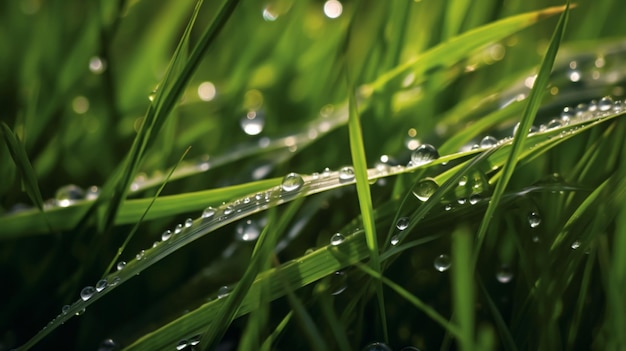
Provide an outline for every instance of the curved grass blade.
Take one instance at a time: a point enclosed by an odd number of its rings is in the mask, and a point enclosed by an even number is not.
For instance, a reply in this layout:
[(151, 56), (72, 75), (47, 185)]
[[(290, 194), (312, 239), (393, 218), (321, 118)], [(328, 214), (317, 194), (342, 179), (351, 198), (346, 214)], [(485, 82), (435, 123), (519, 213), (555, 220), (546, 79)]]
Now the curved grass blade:
[(453, 299), (453, 315), (460, 330), (459, 345), (461, 350), (471, 350), (475, 349), (474, 333), (475, 327), (475, 301), (474, 273), (471, 267), (472, 253), (472, 237), (468, 228), (464, 226), (459, 226), (452, 235), (452, 274), (451, 278)]
[(534, 85), (529, 96), (527, 104), (516, 132), (513, 139), (510, 152), (501, 172), (502, 176), (496, 185), (493, 195), (486, 212), (481, 223), (477, 237), (477, 242), (474, 261), (476, 261), (489, 225), (502, 196), (517, 164), (520, 156), (524, 149), (522, 147), (528, 136), (527, 132), (532, 125), (536, 114), (539, 108), (544, 91), (547, 84), (554, 61), (561, 41), (564, 35), (568, 17), (570, 5), (568, 0), (560, 17), (546, 53), (544, 57), (536, 78)]
[(466, 32), (451, 39), (404, 63), (382, 75), (373, 82), (365, 86), (365, 91), (374, 91), (383, 89), (388, 83), (410, 70), (415, 74), (414, 85), (422, 82), (426, 73), (430, 70), (439, 67), (448, 67), (462, 58), (469, 52), (482, 46), (502, 39), (549, 16), (557, 14), (564, 11), (566, 7), (558, 6), (514, 16), (497, 21)]

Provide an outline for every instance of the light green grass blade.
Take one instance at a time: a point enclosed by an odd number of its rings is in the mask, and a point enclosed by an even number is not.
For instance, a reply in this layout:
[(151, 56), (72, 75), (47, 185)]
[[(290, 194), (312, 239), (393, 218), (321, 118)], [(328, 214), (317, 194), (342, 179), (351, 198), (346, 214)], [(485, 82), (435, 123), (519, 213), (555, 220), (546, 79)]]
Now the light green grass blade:
[[(353, 94), (350, 95), (349, 134), (351, 155), (353, 160), (357, 191), (366, 240), (370, 253), (370, 264), (374, 270), (381, 272), (381, 267), (379, 257), (379, 248), (371, 196), (367, 164), (362, 136), (362, 130), (357, 110), (356, 101)], [(387, 341), (388, 337), (384, 298), (382, 284), (378, 282), (377, 291), (377, 297), (381, 318), (384, 340)]]
[(525, 109), (513, 140), (510, 153), (507, 160), (502, 169), (502, 175), (497, 184), (486, 212), (481, 223), (477, 237), (477, 242), (475, 254), (475, 261), (476, 261), (489, 225), (509, 181), (518, 162), (520, 155), (524, 149), (522, 147), (528, 136), (528, 131), (532, 125), (536, 114), (540, 105), (560, 43), (564, 35), (569, 13), (569, 0), (560, 18), (545, 56), (540, 67), (532, 89)]
[(410, 71), (415, 74), (415, 79), (414, 84), (418, 84), (423, 81), (425, 73), (436, 67), (447, 67), (456, 62), (467, 55), (467, 53), (482, 46), (502, 39), (522, 29), (531, 25), (544, 18), (558, 13), (563, 11), (564, 7), (553, 7), (514, 16), (491, 23), (469, 31), (455, 37), (402, 64), (390, 71), (382, 75), (373, 82), (367, 85), (365, 91), (372, 91), (384, 88), (389, 82)]
[(470, 231), (467, 227), (459, 226), (452, 235), (452, 258), (451, 279), (453, 295), (453, 315), (459, 328), (461, 334), (459, 340), (460, 350), (473, 350), (475, 347), (474, 337), (475, 329), (475, 301), (474, 272), (472, 268), (472, 245), (473, 239)]

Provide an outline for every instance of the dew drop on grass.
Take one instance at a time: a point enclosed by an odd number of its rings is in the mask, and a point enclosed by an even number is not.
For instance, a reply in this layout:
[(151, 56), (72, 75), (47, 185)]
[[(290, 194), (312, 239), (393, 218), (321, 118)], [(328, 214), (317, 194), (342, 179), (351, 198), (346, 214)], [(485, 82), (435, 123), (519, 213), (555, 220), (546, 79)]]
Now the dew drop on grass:
[(546, 130), (551, 130), (563, 127), (563, 123), (562, 119), (551, 119), (553, 120), (549, 121), (546, 127)]
[(447, 204), (444, 206), (444, 210), (447, 211), (453, 210), (451, 209), (453, 208), (452, 204)]
[(185, 339), (181, 339), (176, 346), (176, 350), (182, 350), (186, 348), (188, 344), (188, 341)]
[(510, 282), (513, 278), (513, 273), (509, 266), (507, 265), (502, 265), (496, 273), (496, 279), (501, 283), (505, 284)]
[(144, 258), (145, 254), (145, 250), (141, 250), (136, 256), (136, 260), (140, 260)]
[(539, 226), (542, 220), (541, 217), (538, 212), (533, 210), (528, 215), (528, 222), (531, 228), (535, 228)]
[(263, 130), (265, 122), (264, 113), (261, 111), (252, 110), (247, 112), (247, 114), (240, 120), (240, 124), (243, 131), (247, 134), (252, 136), (260, 134)]
[(435, 258), (434, 262), (434, 266), (437, 271), (442, 272), (446, 271), (450, 268), (451, 264), (451, 261), (449, 256), (445, 254), (442, 254)]
[(225, 216), (232, 214), (234, 211), (234, 209), (232, 205), (229, 205), (225, 207), (223, 212)]
[(126, 262), (125, 261), (121, 261), (117, 263), (116, 267), (118, 271), (122, 270), (126, 265)]
[(112, 351), (116, 349), (117, 345), (112, 338), (107, 338), (101, 342), (97, 350), (100, 351)]
[(386, 344), (382, 342), (374, 342), (365, 346), (362, 350), (363, 351), (392, 351), (392, 349)]
[(345, 291), (347, 288), (347, 276), (345, 272), (339, 271), (337, 271), (331, 276), (330, 281), (330, 285), (332, 289), (331, 294), (332, 295), (338, 295)]
[(290, 192), (299, 190), (304, 184), (304, 180), (303, 179), (299, 174), (295, 173), (288, 173), (283, 179), (281, 185), (282, 190), (286, 192)]
[(248, 220), (238, 223), (236, 230), (236, 238), (240, 241), (248, 242), (256, 240), (260, 236), (261, 229), (255, 221), (248, 219)]
[(205, 208), (202, 214), (202, 218), (205, 219), (207, 219), (213, 217), (216, 212), (215, 208), (214, 208), (210, 206), (206, 208)]
[(464, 186), (466, 185), (468, 181), (468, 177), (464, 175), (465, 176), (462, 176), (459, 180), (458, 185), (460, 186)]
[(66, 207), (71, 205), (78, 201), (83, 200), (85, 196), (85, 193), (83, 189), (73, 184), (69, 184), (58, 189), (55, 195), (55, 198), (58, 206), (62, 207)]
[(94, 186), (91, 186), (86, 190), (84, 199), (87, 200), (93, 200), (97, 199), (100, 193), (100, 188), (99, 190), (98, 186), (92, 185)]
[(608, 111), (612, 108), (614, 103), (613, 99), (609, 96), (604, 96), (598, 103), (598, 110), (603, 111), (603, 112)]
[(166, 241), (170, 239), (172, 235), (172, 234), (171, 230), (166, 230), (162, 233), (161, 238), (162, 241)]
[(231, 288), (227, 286), (223, 286), (219, 288), (217, 294), (217, 298), (220, 299), (225, 297), (229, 295), (231, 291)]
[(187, 228), (191, 227), (193, 224), (193, 220), (191, 218), (187, 218), (184, 224), (184, 227)]
[(467, 201), (467, 199), (463, 197), (457, 199), (457, 203), (460, 205), (464, 205)]
[(96, 291), (96, 289), (92, 286), (87, 286), (83, 288), (80, 293), (80, 296), (83, 301), (87, 301), (88, 300), (93, 296)]
[(341, 244), (344, 240), (345, 239), (343, 235), (340, 233), (336, 233), (332, 235), (330, 240), (330, 244), (334, 246)]
[(469, 202), (471, 205), (475, 205), (476, 204), (480, 201), (481, 197), (479, 194), (474, 194), (469, 197)]
[(422, 165), (430, 162), (439, 158), (439, 154), (436, 148), (429, 144), (422, 144), (413, 151), (411, 155), (411, 161), (414, 166)]
[(99, 292), (103, 291), (104, 289), (108, 287), (108, 283), (107, 279), (102, 279), (98, 281), (95, 287), (96, 291)]
[(76, 316), (80, 316), (86, 312), (86, 309), (84, 308), (80, 310), (75, 313)]
[(495, 137), (491, 136), (486, 136), (481, 140), (480, 145), (480, 147), (483, 148), (489, 148), (493, 147), (497, 145), (498, 141)]
[(200, 334), (196, 334), (189, 338), (188, 341), (189, 345), (194, 346), (198, 345), (200, 342), (201, 336)]
[(396, 246), (398, 243), (399, 245), (400, 240), (399, 235), (395, 235), (393, 236), (392, 236), (390, 241), (391, 245)]
[(412, 190), (413, 194), (421, 201), (426, 201), (435, 193), (439, 186), (433, 178), (424, 178), (415, 185)]
[(578, 241), (575, 241), (571, 244), (571, 248), (574, 250), (578, 249), (581, 245), (581, 242), (577, 240)]
[(405, 230), (408, 227), (409, 223), (409, 218), (405, 217), (400, 217), (402, 218), (399, 218), (396, 224), (397, 229), (401, 231)]
[(112, 286), (116, 286), (120, 281), (122, 279), (118, 276), (114, 276), (116, 277), (113, 277), (109, 283), (109, 286), (114, 287)]
[(62, 314), (64, 314), (64, 315), (68, 313), (71, 307), (70, 305), (64, 305), (62, 308)]
[(182, 224), (177, 224), (174, 230), (174, 234), (178, 234), (182, 232), (183, 226)]
[(341, 168), (339, 172), (339, 178), (340, 182), (347, 182), (352, 181), (355, 177), (354, 170), (351, 166), (348, 166)]

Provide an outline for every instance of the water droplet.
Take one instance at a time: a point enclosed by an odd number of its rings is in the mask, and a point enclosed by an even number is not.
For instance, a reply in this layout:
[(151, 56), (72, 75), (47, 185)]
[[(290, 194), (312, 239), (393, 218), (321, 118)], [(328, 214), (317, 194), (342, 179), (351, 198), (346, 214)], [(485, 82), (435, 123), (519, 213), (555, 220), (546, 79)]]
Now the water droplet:
[(399, 235), (396, 235), (392, 236), (392, 237), (390, 241), (391, 245), (395, 246), (396, 245), (400, 242), (400, 238)]
[(411, 161), (414, 166), (422, 165), (430, 162), (439, 158), (439, 154), (436, 148), (429, 144), (422, 144), (413, 151), (411, 155)]
[(457, 199), (457, 203), (460, 205), (464, 205), (467, 201), (467, 199), (463, 197)]
[(496, 274), (496, 278), (499, 282), (504, 284), (508, 283), (512, 280), (514, 275), (512, 271), (508, 265), (502, 265), (499, 269)]
[(538, 212), (536, 211), (531, 211), (528, 215), (528, 222), (531, 228), (535, 228), (539, 226), (542, 220)]
[(481, 200), (481, 196), (478, 194), (472, 194), (469, 198), (469, 202), (471, 205), (475, 205), (476, 204)]
[(56, 201), (58, 206), (65, 207), (69, 206), (73, 204), (77, 201), (83, 200), (85, 196), (85, 193), (83, 189), (73, 184), (69, 184), (58, 189), (55, 196)]
[(174, 234), (178, 234), (182, 232), (183, 226), (182, 224), (177, 224), (174, 230)]
[(437, 271), (442, 272), (443, 272), (449, 269), (451, 265), (451, 261), (449, 256), (445, 254), (442, 254), (435, 258), (434, 262), (434, 266)]
[(460, 186), (464, 186), (466, 185), (468, 181), (468, 177), (464, 175), (465, 176), (462, 176), (459, 180), (459, 181), (458, 185)]
[(189, 345), (194, 346), (198, 345), (200, 343), (201, 335), (199, 334), (193, 336), (188, 339)]
[(481, 140), (480, 145), (480, 147), (483, 148), (489, 148), (493, 147), (497, 145), (498, 141), (495, 137), (491, 136), (486, 136)]
[(267, 7), (263, 9), (262, 15), (264, 20), (268, 22), (272, 22), (276, 20), (279, 16), (278, 14), (274, 13)]
[(99, 292), (103, 291), (107, 286), (108, 288), (108, 282), (106, 278), (98, 281), (95, 287), (96, 291)]
[(380, 342), (374, 342), (365, 346), (362, 350), (363, 351), (392, 351), (392, 350), (387, 344)]
[(126, 265), (126, 262), (125, 261), (121, 261), (117, 263), (116, 267), (118, 271), (122, 270)]
[(452, 210), (453, 207), (451, 203), (450, 205), (449, 203), (445, 205), (444, 208), (445, 211), (449, 211)]
[(92, 185), (94, 186), (90, 186), (85, 193), (85, 195), (84, 199), (87, 200), (93, 200), (97, 199), (100, 193), (100, 188), (99, 190), (98, 186)]
[(288, 173), (283, 179), (281, 185), (282, 190), (286, 192), (290, 192), (298, 190), (304, 185), (304, 181), (303, 179), (299, 174), (295, 173)]
[(80, 316), (86, 312), (86, 309), (84, 308), (80, 310), (75, 313), (76, 316)]
[(216, 212), (215, 208), (214, 208), (210, 206), (206, 208), (205, 208), (202, 214), (202, 218), (205, 219), (211, 218)]
[(343, 235), (340, 233), (336, 233), (332, 235), (330, 240), (330, 244), (334, 246), (341, 244), (344, 240), (345, 239)]
[(433, 178), (424, 178), (415, 185), (412, 190), (413, 194), (421, 201), (426, 201), (435, 193), (439, 186)]
[(227, 286), (223, 286), (219, 288), (217, 294), (217, 298), (220, 299), (225, 297), (229, 295), (231, 291), (231, 288)]
[(609, 96), (602, 97), (598, 104), (598, 109), (601, 111), (608, 111), (612, 108), (614, 103), (613, 99)]
[(144, 258), (145, 254), (145, 250), (141, 250), (136, 256), (136, 260), (140, 260)]
[(345, 291), (347, 288), (347, 275), (342, 271), (337, 271), (331, 276), (330, 280), (330, 284), (332, 291), (331, 290), (331, 295), (338, 295)]
[(161, 238), (161, 240), (164, 241), (166, 241), (171, 238), (172, 234), (171, 230), (166, 230), (162, 233)]
[(225, 216), (226, 214), (226, 216), (232, 214), (234, 211), (234, 209), (232, 205), (228, 205), (224, 208), (223, 212)]
[(578, 249), (581, 245), (581, 242), (577, 240), (578, 241), (575, 241), (571, 244), (571, 248), (574, 250)]
[(193, 220), (191, 218), (187, 218), (184, 224), (185, 228), (188, 228), (192, 226), (193, 224)]
[(111, 351), (115, 350), (117, 346), (113, 339), (109, 338), (104, 340), (100, 343), (100, 344), (97, 351)]
[(177, 345), (176, 348), (176, 350), (182, 350), (186, 348), (188, 344), (188, 341), (185, 339), (181, 339)]
[(236, 230), (236, 237), (238, 240), (247, 242), (256, 240), (260, 234), (261, 230), (256, 222), (249, 219), (244, 222), (238, 223)]
[(87, 286), (83, 288), (80, 293), (80, 296), (83, 301), (87, 301), (88, 300), (93, 296), (96, 291), (94, 287), (92, 286)]
[(240, 121), (241, 129), (247, 134), (252, 136), (260, 134), (263, 130), (265, 121), (264, 114), (262, 111), (256, 111), (252, 110), (247, 113)]
[(68, 313), (71, 307), (70, 305), (64, 305), (62, 308), (62, 314), (64, 314), (64, 315)]
[(120, 282), (121, 278), (118, 276), (114, 276), (116, 277), (113, 277), (109, 283), (109, 286), (115, 286)]
[(546, 130), (550, 130), (562, 127), (563, 126), (563, 122), (562, 119), (552, 119), (551, 122), (550, 120), (546, 126)]
[(401, 231), (405, 230), (409, 225), (409, 218), (405, 217), (401, 217), (403, 218), (399, 218), (396, 224), (397, 229), (398, 229)]
[(340, 182), (345, 182), (352, 181), (355, 177), (354, 170), (351, 166), (348, 166), (341, 168), (339, 172), (339, 178)]

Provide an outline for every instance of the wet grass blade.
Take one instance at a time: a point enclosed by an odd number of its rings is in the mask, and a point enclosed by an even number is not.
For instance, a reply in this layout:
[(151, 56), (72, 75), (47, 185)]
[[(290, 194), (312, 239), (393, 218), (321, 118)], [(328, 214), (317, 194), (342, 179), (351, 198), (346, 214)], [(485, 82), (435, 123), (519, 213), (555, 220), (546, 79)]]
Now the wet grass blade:
[(550, 75), (559, 47), (564, 35), (570, 8), (568, 1), (563, 12), (560, 17), (546, 53), (543, 59), (527, 102), (512, 143), (510, 152), (501, 172), (501, 177), (497, 183), (488, 207), (481, 223), (477, 237), (477, 243), (474, 255), (476, 261), (489, 225), (519, 160), (520, 155), (524, 150), (523, 146), (528, 136), (528, 131), (532, 125), (537, 112), (541, 103)]
[(473, 238), (469, 229), (464, 226), (459, 226), (452, 235), (452, 270), (451, 278), (453, 298), (453, 305), (454, 317), (461, 333), (459, 340), (460, 350), (473, 350), (475, 347), (474, 343), (475, 321), (475, 301), (474, 272), (471, 265), (472, 255), (472, 246)]
[(172, 175), (177, 167), (183, 160), (189, 151), (190, 151), (191, 147), (188, 147), (180, 158), (176, 165), (172, 168), (166, 177), (164, 181), (155, 194), (146, 208), (144, 212), (126, 237), (123, 243), (119, 248), (113, 258), (104, 272), (102, 278), (106, 277), (118, 260), (124, 250), (137, 231), (140, 225), (143, 221), (145, 217), (150, 210), (170, 179)]

